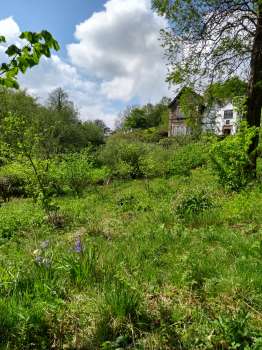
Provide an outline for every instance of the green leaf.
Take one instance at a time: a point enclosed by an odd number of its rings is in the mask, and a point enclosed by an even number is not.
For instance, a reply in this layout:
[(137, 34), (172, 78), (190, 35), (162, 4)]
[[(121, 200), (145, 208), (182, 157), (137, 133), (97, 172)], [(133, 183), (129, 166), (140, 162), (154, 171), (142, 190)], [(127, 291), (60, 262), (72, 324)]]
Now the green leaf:
[(55, 40), (53, 40), (53, 46), (54, 50), (59, 51), (60, 49), (60, 47), (57, 41)]
[(33, 37), (33, 33), (29, 31), (25, 31), (27, 32), (22, 32), (19, 38), (21, 39), (25, 39), (29, 41), (30, 42), (32, 42)]
[(5, 63), (2, 63), (0, 70), (3, 71), (7, 71), (9, 69), (9, 65)]
[(0, 43), (5, 43), (6, 41), (5, 37), (4, 36), (0, 36)]
[(19, 54), (17, 55), (21, 54), (21, 50), (15, 45), (10, 45), (12, 46), (9, 46), (5, 52), (8, 56), (13, 56)]

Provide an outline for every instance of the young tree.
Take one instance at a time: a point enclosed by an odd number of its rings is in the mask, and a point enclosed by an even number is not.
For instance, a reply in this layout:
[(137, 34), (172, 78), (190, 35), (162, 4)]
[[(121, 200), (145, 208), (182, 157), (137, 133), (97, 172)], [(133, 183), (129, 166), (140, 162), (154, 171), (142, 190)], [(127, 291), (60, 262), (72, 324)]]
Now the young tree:
[[(163, 32), (164, 44), (167, 48), (167, 54), (171, 68), (168, 78), (170, 82), (196, 85), (200, 80), (206, 82), (208, 78), (222, 81), (235, 74), (249, 71), (249, 82), (247, 106), (247, 121), (249, 125), (259, 127), (261, 120), (262, 96), (262, 0), (152, 0), (153, 8), (170, 21), (170, 29)], [(254, 151), (258, 144), (258, 136), (253, 139), (249, 154), (253, 153), (253, 167), (255, 167), (256, 156)]]

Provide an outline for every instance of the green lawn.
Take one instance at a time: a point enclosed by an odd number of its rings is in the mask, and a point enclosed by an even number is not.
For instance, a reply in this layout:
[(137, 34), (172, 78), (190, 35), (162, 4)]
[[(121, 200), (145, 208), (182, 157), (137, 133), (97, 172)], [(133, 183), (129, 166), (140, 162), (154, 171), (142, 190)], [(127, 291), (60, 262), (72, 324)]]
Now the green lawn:
[(191, 177), (115, 182), (109, 185), (92, 187), (81, 198), (67, 197), (57, 199), (61, 211), (58, 217), (52, 217), (52, 223), (64, 228), (54, 228), (32, 200), (15, 200), (0, 206), (0, 349), (192, 349), (262, 349), (262, 195), (261, 186), (254, 184), (241, 193), (225, 193), (207, 169), (196, 169)]

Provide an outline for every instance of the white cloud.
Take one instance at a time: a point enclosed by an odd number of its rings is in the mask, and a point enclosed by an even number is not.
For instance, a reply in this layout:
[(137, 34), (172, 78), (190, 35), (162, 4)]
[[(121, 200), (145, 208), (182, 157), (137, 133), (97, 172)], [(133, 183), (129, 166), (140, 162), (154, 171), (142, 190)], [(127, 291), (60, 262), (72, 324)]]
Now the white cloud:
[(138, 98), (142, 102), (159, 100), (163, 95), (169, 94), (166, 82), (165, 84), (166, 69), (163, 58), (163, 50), (160, 45), (159, 40), (159, 33), (160, 29), (166, 26), (166, 21), (152, 12), (150, 6), (150, 1), (146, 0), (110, 0), (105, 5), (105, 10), (97, 13), (76, 27), (75, 37), (80, 42), (68, 45), (68, 52), (71, 59), (72, 63), (80, 68), (88, 74), (102, 80), (101, 88), (106, 97), (113, 100), (118, 99), (124, 101), (129, 101), (133, 98)]
[(0, 31), (1, 35), (5, 36), (8, 41), (18, 40), (17, 39), (20, 34), (20, 30), (18, 25), (12, 17), (9, 17), (2, 20), (0, 20)]
[(43, 58), (38, 66), (35, 67), (25, 75), (20, 75), (19, 79), (21, 86), (25, 87), (29, 93), (35, 96), (41, 96), (40, 102), (44, 102), (47, 98), (49, 93), (58, 87), (62, 87), (69, 94), (70, 98), (74, 102), (77, 107), (82, 120), (86, 120), (103, 119), (110, 127), (114, 127), (114, 121), (117, 116), (118, 111), (113, 108), (110, 103), (104, 102), (104, 97), (100, 92), (100, 87), (97, 82), (85, 79), (80, 76), (75, 67), (65, 62), (55, 54), (49, 59)]
[[(70, 64), (56, 54), (49, 59), (43, 58), (38, 66), (29, 71), (24, 75), (19, 75), (20, 86), (27, 89), (29, 93), (40, 97), (43, 102), (52, 90), (58, 87), (64, 88), (79, 110), (81, 119), (102, 119), (112, 128), (119, 112), (119, 105), (124, 103), (131, 104), (133, 100), (143, 103), (157, 101), (169, 93), (165, 80), (166, 68), (163, 59), (163, 52), (159, 42), (159, 30), (165, 26), (166, 22), (151, 11), (150, 6), (150, 0), (110, 0), (105, 3), (104, 11), (95, 13), (85, 21), (76, 26), (75, 36), (78, 42), (67, 46)], [(22, 40), (17, 40), (20, 33), (19, 25), (10, 17), (0, 21), (0, 33), (6, 36), (8, 41), (20, 45)], [(0, 45), (0, 60), (5, 49), (5, 45)]]

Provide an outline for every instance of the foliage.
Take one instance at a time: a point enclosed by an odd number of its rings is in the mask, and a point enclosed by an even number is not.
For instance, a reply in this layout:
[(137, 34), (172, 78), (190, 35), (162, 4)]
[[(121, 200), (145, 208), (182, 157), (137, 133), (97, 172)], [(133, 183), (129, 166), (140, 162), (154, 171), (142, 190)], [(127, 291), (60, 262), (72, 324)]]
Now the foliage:
[(71, 153), (64, 156), (60, 162), (53, 162), (50, 169), (50, 176), (53, 181), (57, 186), (65, 191), (68, 188), (74, 193), (78, 195), (84, 190), (91, 181), (91, 172), (93, 167), (92, 163), (92, 159), (89, 149), (85, 149), (78, 153)]
[(176, 207), (176, 214), (183, 219), (188, 218), (192, 216), (200, 214), (207, 210), (210, 210), (214, 205), (211, 198), (209, 196), (207, 192), (201, 189), (197, 189), (195, 190), (183, 195)]
[(208, 86), (205, 92), (205, 97), (204, 95), (205, 100), (207, 103), (207, 105), (211, 106), (214, 102), (221, 103), (219, 104), (224, 103), (231, 100), (235, 100), (233, 99), (240, 96), (245, 96), (247, 92), (247, 83), (237, 77), (233, 77), (223, 82), (216, 82)]
[(202, 166), (206, 164), (208, 160), (208, 156), (206, 151), (208, 144), (204, 144), (196, 142), (197, 143), (191, 143), (177, 149), (174, 153), (173, 157), (171, 157), (170, 161), (169, 173), (172, 175), (188, 176), (191, 174), (191, 170)]
[(250, 160), (248, 152), (253, 138), (257, 133), (256, 128), (248, 128), (246, 123), (243, 122), (237, 135), (233, 137), (229, 137), (213, 145), (211, 152), (212, 165), (219, 178), (220, 183), (226, 188), (233, 190), (238, 190), (245, 186), (254, 175), (249, 169)]
[[(177, 1), (169, 0), (165, 1), (157, 0), (152, 0), (153, 8), (170, 20), (170, 27), (167, 31), (163, 30), (163, 43), (167, 50), (166, 51), (171, 67), (169, 80), (176, 83), (182, 83), (188, 85), (189, 82), (195, 83), (197, 81), (201, 84), (201, 80), (207, 77), (216, 80), (230, 76), (236, 72), (239, 67), (244, 65), (249, 59), (251, 55), (251, 50), (254, 39), (256, 17), (259, 15), (258, 6), (259, 1), (249, 2), (248, 6), (244, 0), (236, 4), (231, 1), (224, 3), (219, 0), (210, 1), (202, 0), (185, 0)], [(222, 24), (216, 27), (217, 22)], [(232, 14), (236, 15), (232, 19)], [(245, 22), (245, 26), (241, 25)]]
[(128, 141), (118, 135), (115, 135), (109, 139), (105, 146), (100, 152), (99, 159), (101, 164), (106, 166), (110, 169), (113, 177), (120, 178), (149, 178), (161, 176), (184, 175), (189, 177), (191, 170), (206, 164), (208, 159), (207, 145), (211, 144), (213, 140), (208, 140), (203, 137), (203, 141), (195, 142), (191, 140), (191, 143), (187, 144), (188, 139), (179, 139), (170, 140), (170, 145), (167, 147), (161, 144), (149, 144), (136, 141), (132, 139)]
[(204, 101), (202, 97), (194, 92), (194, 90), (190, 88), (184, 88), (181, 95), (179, 99), (179, 104), (181, 111), (186, 119), (187, 126), (191, 129), (193, 135), (197, 135), (201, 133), (202, 126), (201, 121), (202, 123), (202, 115), (204, 107)]
[(36, 196), (42, 204), (44, 210), (49, 211), (54, 209), (50, 199), (50, 190), (48, 185), (45, 180), (48, 173), (48, 163), (39, 161), (38, 162), (35, 158), (41, 148), (42, 144), (46, 137), (45, 133), (45, 129), (40, 132), (33, 121), (28, 121), (26, 117), (9, 114), (3, 119), (1, 127), (1, 141), (5, 147), (9, 150), (11, 158), (15, 157), (18, 161), (22, 162), (27, 161), (30, 167), (36, 184), (33, 190)]
[(168, 125), (168, 117), (169, 113), (168, 106), (171, 101), (167, 98), (163, 98), (160, 102), (154, 105), (150, 104), (147, 104), (141, 107), (128, 107), (120, 116), (120, 123), (122, 128), (127, 129), (146, 129), (161, 126), (167, 129)]
[[(32, 32), (24, 32), (20, 34), (19, 38), (24, 40), (27, 43), (21, 48), (14, 44), (8, 47), (5, 52), (8, 57), (10, 61), (6, 63), (2, 63), (0, 70), (0, 85), (10, 88), (18, 88), (19, 86), (16, 80), (17, 76), (19, 72), (25, 73), (27, 69), (32, 67), (38, 64), (42, 56), (51, 57), (51, 49), (58, 51), (59, 49), (59, 44), (48, 31), (44, 30), (38, 33)], [(6, 42), (5, 37), (1, 36), (0, 38), (0, 42)]]
[(0, 176), (0, 197), (4, 202), (9, 201), (11, 197), (17, 197), (26, 196), (25, 185), (24, 179), (20, 177), (13, 174), (10, 174), (6, 176)]
[[(41, 137), (41, 145), (39, 142), (39, 148), (38, 153), (43, 158), (48, 158), (59, 153), (78, 151), (92, 144), (95, 147), (104, 143), (104, 126), (96, 122), (81, 122), (78, 118), (78, 113), (72, 102), (68, 98), (66, 92), (59, 88), (60, 93), (64, 96), (60, 108), (56, 109), (51, 103), (46, 106), (40, 105), (37, 100), (28, 95), (23, 91), (15, 91), (4, 89), (0, 89), (0, 125), (9, 114), (19, 116), (19, 118), (24, 118), (26, 122), (26, 126), (34, 125), (35, 133), (37, 132)], [(55, 91), (50, 94), (50, 98), (58, 98)]]
[(101, 163), (109, 168), (110, 168), (112, 175), (117, 177), (124, 178), (133, 178), (140, 177), (142, 174), (139, 163), (141, 158), (146, 151), (146, 145), (140, 142), (133, 142), (131, 143), (126, 140), (120, 138), (114, 137), (110, 139), (102, 150), (99, 157)]

